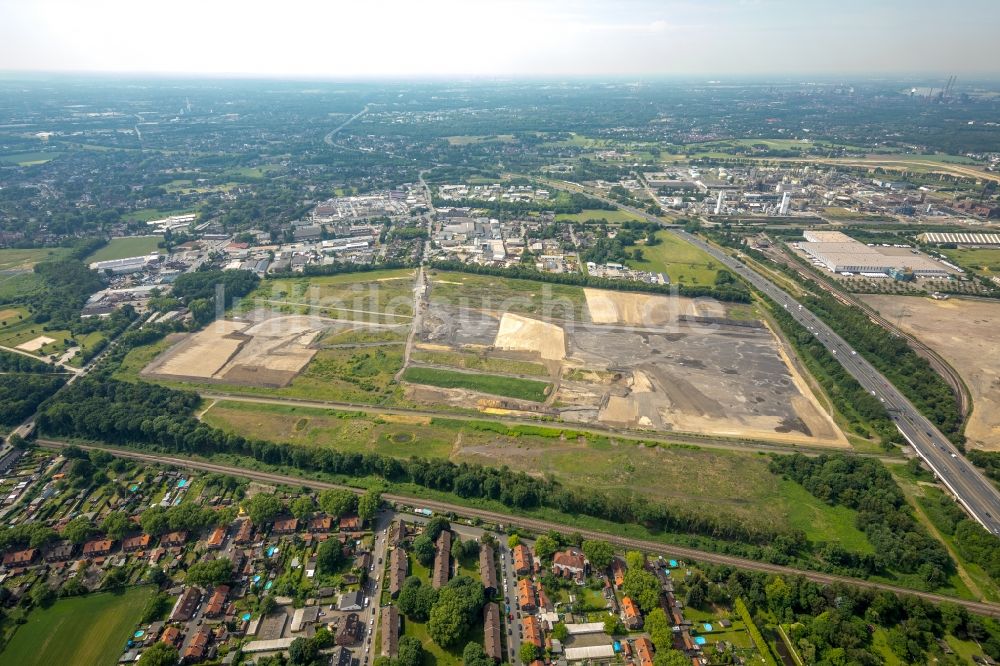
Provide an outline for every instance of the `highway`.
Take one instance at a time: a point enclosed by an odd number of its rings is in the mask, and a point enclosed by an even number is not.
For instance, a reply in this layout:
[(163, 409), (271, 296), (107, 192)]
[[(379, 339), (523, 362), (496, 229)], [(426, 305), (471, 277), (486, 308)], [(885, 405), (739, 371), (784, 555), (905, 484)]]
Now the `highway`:
[(702, 249), (728, 267), (789, 312), (795, 320), (813, 333), (863, 387), (883, 402), (895, 424), (905, 438), (970, 515), (992, 533), (1000, 535), (1000, 491), (974, 467), (940, 431), (926, 418), (873, 366), (816, 316), (779, 287), (741, 262), (691, 234), (675, 228), (671, 232)]
[[(520, 528), (540, 534), (551, 530), (566, 535), (580, 534), (584, 539), (606, 540), (619, 548), (644, 551), (653, 555), (732, 566), (748, 570), (790, 576), (800, 576), (820, 584), (842, 583), (860, 587), (916, 596), (935, 603), (951, 602), (964, 607), (973, 613), (1000, 618), (1000, 604), (962, 599), (934, 593), (918, 591), (883, 583), (767, 563), (698, 549), (627, 537), (537, 519), (482, 510), (428, 499), (383, 493), (382, 498), (397, 505), (423, 507), (439, 513), (449, 513), (493, 523)], [(320, 491), (332, 488), (346, 489), (361, 495), (365, 490), (302, 477), (248, 469), (159, 453), (150, 453), (116, 447), (78, 444), (42, 438), (36, 441), (39, 446), (56, 450), (75, 445), (82, 449), (105, 451), (118, 457), (152, 463), (222, 474), (269, 484), (281, 484), (296, 487), (306, 487)], [(504, 556), (503, 561), (509, 568), (510, 560)]]

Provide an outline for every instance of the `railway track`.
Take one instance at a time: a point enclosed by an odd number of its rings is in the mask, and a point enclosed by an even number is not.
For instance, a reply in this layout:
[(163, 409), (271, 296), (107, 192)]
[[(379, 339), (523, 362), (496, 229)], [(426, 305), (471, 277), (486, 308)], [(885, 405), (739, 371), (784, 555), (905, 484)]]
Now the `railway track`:
[[(604, 540), (622, 548), (632, 549), (676, 559), (687, 559), (767, 573), (802, 577), (820, 584), (841, 583), (864, 588), (915, 596), (935, 603), (946, 602), (955, 603), (976, 614), (1000, 618), (1000, 604), (968, 600), (845, 576), (833, 575), (763, 562), (681, 546), (674, 546), (653, 541), (620, 536), (598, 531), (577, 528), (539, 519), (501, 513), (404, 495), (383, 494), (383, 498), (396, 504), (415, 505), (441, 513), (451, 513), (541, 533), (552, 531), (567, 535), (578, 534), (586, 538)], [(362, 495), (365, 491), (357, 488), (295, 476), (247, 469), (188, 458), (146, 453), (114, 447), (76, 444), (80, 449), (105, 451), (118, 457), (240, 477), (266, 483), (308, 487), (316, 490), (345, 489)], [(75, 444), (49, 439), (38, 439), (36, 443), (46, 448), (61, 449)]]

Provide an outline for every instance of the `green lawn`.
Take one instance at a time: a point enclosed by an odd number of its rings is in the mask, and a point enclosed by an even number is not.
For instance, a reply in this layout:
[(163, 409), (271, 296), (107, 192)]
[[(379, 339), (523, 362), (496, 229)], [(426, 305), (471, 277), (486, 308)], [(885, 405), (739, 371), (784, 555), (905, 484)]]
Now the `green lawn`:
[(874, 550), (864, 533), (855, 526), (857, 512), (845, 506), (830, 506), (818, 502), (809, 492), (793, 481), (783, 480), (781, 486), (781, 491), (786, 501), (789, 512), (789, 522), (792, 527), (802, 530), (810, 541), (820, 542), (824, 541), (836, 543), (849, 551), (863, 553), (874, 553)]
[(546, 400), (546, 393), (549, 386), (546, 382), (493, 375), (474, 374), (433, 368), (417, 367), (409, 367), (403, 375), (403, 379), (412, 383), (423, 384), (445, 388), (461, 388), (495, 395), (539, 402)]
[(502, 358), (482, 356), (476, 354), (456, 352), (428, 351), (415, 351), (412, 355), (412, 360), (437, 365), (442, 365), (481, 371), (524, 375), (543, 376), (548, 374), (546, 367), (540, 363)]
[(1000, 248), (983, 248), (979, 249), (963, 248), (940, 250), (947, 256), (951, 262), (970, 270), (990, 275), (1000, 275)]
[(129, 588), (121, 594), (103, 593), (59, 600), (50, 608), (31, 611), (26, 624), (18, 629), (10, 642), (0, 655), (0, 663), (24, 666), (35, 664), (48, 666), (76, 664), (91, 666), (114, 665), (123, 651), (139, 617), (154, 591), (151, 587)]
[(0, 156), (0, 162), (22, 166), (31, 166), (43, 164), (61, 155), (63, 153), (54, 151), (46, 152), (37, 151), (33, 152), (27, 152), (10, 154)]
[(589, 316), (583, 287), (544, 283), (538, 281), (432, 270), (430, 274), (431, 284), (430, 299), (433, 304), (460, 305), (467, 307), (499, 310), (532, 316), (543, 315), (550, 318), (560, 318), (583, 321)]
[(159, 242), (163, 240), (163, 236), (138, 236), (134, 237), (116, 238), (111, 240), (104, 246), (86, 258), (85, 263), (104, 261), (147, 255), (157, 250)]
[(628, 265), (639, 270), (667, 273), (673, 283), (693, 285), (713, 285), (721, 265), (700, 249), (666, 231), (659, 231), (656, 236), (661, 242), (657, 245), (651, 246), (640, 245), (627, 248), (631, 250), (641, 247), (644, 257), (642, 261), (628, 260)]

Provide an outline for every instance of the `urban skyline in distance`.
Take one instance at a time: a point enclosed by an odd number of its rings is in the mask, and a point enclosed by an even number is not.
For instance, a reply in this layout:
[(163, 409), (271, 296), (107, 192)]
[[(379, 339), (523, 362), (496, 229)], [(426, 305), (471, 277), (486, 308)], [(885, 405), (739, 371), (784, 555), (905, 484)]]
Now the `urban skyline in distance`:
[(185, 74), (340, 79), (435, 77), (577, 77), (740, 76), (950, 73), (987, 79), (1000, 73), (1000, 44), (991, 34), (1000, 21), (1000, 5), (988, 0), (959, 0), (943, 10), (938, 2), (891, 0), (881, 3), (777, 0), (710, 0), (706, 2), (631, 0), (619, 3), (549, 1), (488, 3), (435, 0), (430, 2), (320, 3), (298, 0), (281, 3), (180, 0), (169, 5), (105, 0), (84, 3), (42, 0), (30, 3), (0, 2), (0, 72), (92, 72), (181, 75)]

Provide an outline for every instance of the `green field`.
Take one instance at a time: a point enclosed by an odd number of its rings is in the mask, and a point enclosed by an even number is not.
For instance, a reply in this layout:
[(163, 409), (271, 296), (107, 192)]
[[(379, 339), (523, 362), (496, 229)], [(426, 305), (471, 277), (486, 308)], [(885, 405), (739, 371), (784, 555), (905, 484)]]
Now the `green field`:
[(294, 278), (263, 281), (256, 290), (243, 299), (242, 310), (248, 310), (261, 305), (286, 314), (309, 314), (341, 319), (403, 324), (408, 324), (413, 314), (413, 288), (414, 272), (408, 269), (374, 271), (327, 276)]
[(17, 153), (0, 156), (0, 162), (22, 166), (31, 166), (43, 164), (54, 159), (62, 154), (61, 152), (49, 151), (45, 152), (39, 151), (29, 152)]
[(570, 319), (574, 321), (586, 321), (588, 317), (584, 292), (581, 287), (544, 283), (528, 280), (432, 270), (430, 274), (430, 299), (432, 303), (459, 305), (469, 308), (481, 308), (529, 315), (544, 315), (548, 317)]
[(518, 399), (540, 402), (544, 402), (549, 386), (546, 382), (503, 376), (467, 373), (434, 368), (410, 367), (403, 373), (403, 379), (412, 383), (422, 384), (446, 388), (459, 388)]
[(631, 250), (641, 247), (644, 257), (642, 261), (628, 260), (628, 266), (640, 270), (667, 273), (673, 283), (693, 285), (713, 285), (721, 265), (704, 252), (667, 231), (659, 231), (655, 236), (661, 241), (658, 245), (650, 246), (641, 245), (627, 248)]
[(104, 593), (59, 600), (51, 608), (35, 610), (30, 613), (26, 623), (17, 630), (10, 642), (0, 655), (0, 663), (24, 666), (35, 664), (47, 666), (77, 664), (91, 666), (112, 665), (116, 663), (140, 615), (154, 591), (151, 587), (131, 588), (120, 594)]
[(468, 353), (435, 351), (414, 351), (410, 357), (415, 361), (437, 365), (451, 366), (464, 369), (522, 375), (545, 376), (548, 372), (545, 366), (539, 363), (480, 355)]
[(989, 275), (1000, 275), (1000, 248), (962, 248), (960, 249), (944, 249), (940, 251), (947, 256), (951, 262), (969, 270)]
[(157, 250), (159, 243), (163, 240), (163, 236), (138, 236), (134, 237), (116, 238), (110, 240), (107, 244), (86, 258), (85, 263), (104, 261), (147, 255)]
[(69, 252), (69, 248), (40, 248), (38, 249), (0, 249), (0, 271), (21, 270), (29, 270), (38, 262), (58, 259), (66, 256)]
[(598, 220), (603, 219), (610, 223), (619, 223), (632, 220), (640, 220), (635, 215), (619, 209), (610, 210), (594, 209), (585, 209), (578, 213), (572, 214), (564, 213), (556, 216), (556, 221), (568, 221), (585, 222), (591, 220)]

